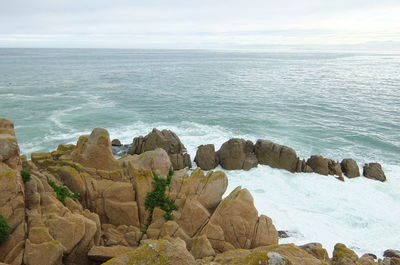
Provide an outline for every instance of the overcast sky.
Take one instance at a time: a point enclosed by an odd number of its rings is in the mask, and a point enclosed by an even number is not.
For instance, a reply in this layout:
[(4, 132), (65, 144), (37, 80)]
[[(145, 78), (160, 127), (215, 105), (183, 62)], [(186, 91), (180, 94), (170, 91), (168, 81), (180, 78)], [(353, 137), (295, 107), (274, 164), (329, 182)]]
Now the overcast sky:
[(400, 41), (400, 0), (228, 0), (222, 1), (212, 0), (53, 0), (0, 0), (0, 47), (107, 47), (111, 48), (192, 47), (204, 48), (211, 47), (274, 45), (341, 45), (380, 41), (384, 42)]

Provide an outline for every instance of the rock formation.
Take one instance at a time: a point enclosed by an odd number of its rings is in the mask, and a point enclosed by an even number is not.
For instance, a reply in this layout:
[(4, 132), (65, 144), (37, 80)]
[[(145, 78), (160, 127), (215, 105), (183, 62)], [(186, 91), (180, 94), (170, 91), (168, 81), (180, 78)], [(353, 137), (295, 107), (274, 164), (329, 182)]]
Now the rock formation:
[(254, 152), (254, 146), (251, 141), (237, 138), (233, 138), (223, 144), (217, 153), (219, 162), (221, 166), (225, 169), (232, 170), (238, 170), (242, 169), (247, 170), (258, 166), (258, 161)]
[(215, 152), (215, 148), (213, 144), (208, 144), (206, 145), (202, 145), (198, 147), (194, 161), (196, 162), (197, 166), (204, 170), (211, 170), (218, 166), (218, 162), (219, 164), (217, 153)]
[(363, 170), (363, 176), (367, 178), (377, 180), (382, 182), (386, 181), (386, 177), (384, 173), (380, 164), (378, 163), (368, 163), (370, 164), (365, 164)]
[(360, 175), (359, 168), (355, 160), (350, 158), (348, 158), (342, 160), (341, 165), (342, 172), (349, 178), (353, 178), (361, 176)]
[(153, 150), (157, 148), (162, 148), (167, 152), (170, 157), (171, 162), (174, 169), (177, 170), (182, 169), (186, 167), (191, 168), (191, 162), (189, 154), (186, 153), (186, 148), (182, 143), (177, 135), (171, 131), (165, 130), (160, 131), (154, 128), (149, 134), (144, 137), (140, 136), (133, 139), (133, 143), (128, 153), (133, 155), (134, 154), (141, 154), (147, 151)]
[(323, 175), (336, 175), (340, 177), (342, 177), (342, 172), (341, 165), (333, 160), (325, 158), (321, 156), (312, 156), (307, 160), (307, 164), (313, 171), (314, 172)]

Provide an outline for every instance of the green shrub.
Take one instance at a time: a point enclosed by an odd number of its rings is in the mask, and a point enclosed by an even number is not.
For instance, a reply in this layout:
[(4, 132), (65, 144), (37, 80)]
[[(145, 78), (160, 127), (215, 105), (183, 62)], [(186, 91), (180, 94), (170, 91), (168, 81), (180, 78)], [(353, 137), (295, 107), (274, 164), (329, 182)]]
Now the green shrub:
[(143, 235), (147, 233), (147, 227), (151, 224), (153, 211), (155, 207), (159, 207), (166, 212), (164, 215), (165, 220), (173, 220), (173, 215), (172, 211), (177, 210), (178, 208), (172, 199), (165, 196), (165, 192), (171, 181), (174, 172), (171, 168), (166, 179), (160, 177), (154, 172), (152, 172), (153, 176), (153, 190), (146, 195), (145, 202), (145, 208), (149, 213), (147, 220), (143, 227), (140, 227), (140, 231), (142, 232), (142, 236), (139, 238), (138, 242), (139, 244), (143, 236)]
[(31, 173), (27, 170), (21, 170), (20, 172), (22, 179), (24, 183), (29, 182), (31, 179)]
[(48, 183), (53, 189), (56, 192), (57, 198), (60, 201), (65, 205), (65, 199), (68, 197), (73, 199), (74, 200), (78, 199), (80, 196), (80, 194), (78, 193), (73, 193), (66, 187), (57, 185), (54, 181), (49, 179), (48, 182)]
[(1, 244), (6, 241), (9, 235), (10, 231), (10, 229), (7, 222), (1, 214), (0, 217), (0, 244)]
[(170, 169), (168, 176), (166, 179), (160, 177), (153, 171), (153, 191), (148, 193), (145, 199), (145, 209), (152, 213), (155, 207), (159, 207), (166, 212), (163, 217), (167, 220), (172, 220), (173, 216), (172, 211), (177, 210), (177, 207), (172, 199), (165, 196), (165, 192), (172, 179), (173, 174), (173, 170)]

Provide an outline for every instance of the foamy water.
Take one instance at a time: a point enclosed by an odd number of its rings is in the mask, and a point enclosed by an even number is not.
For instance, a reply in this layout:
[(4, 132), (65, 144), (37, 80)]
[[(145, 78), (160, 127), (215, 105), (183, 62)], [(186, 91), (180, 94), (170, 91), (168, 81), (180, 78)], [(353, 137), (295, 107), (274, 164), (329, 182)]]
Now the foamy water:
[(347, 244), (359, 254), (369, 252), (379, 255), (386, 249), (400, 247), (400, 92), (400, 55), (390, 54), (313, 53), (264, 53), (209, 51), (125, 50), (94, 50), (0, 49), (0, 116), (13, 120), (22, 153), (54, 150), (60, 143), (74, 143), (80, 135), (90, 133), (93, 128), (100, 127), (108, 129), (112, 138), (118, 138), (124, 143), (131, 143), (134, 137), (147, 134), (153, 128), (172, 130), (179, 136), (193, 159), (198, 145), (213, 143), (218, 148), (231, 137), (239, 137), (251, 140), (266, 139), (294, 148), (302, 159), (315, 154), (338, 160), (349, 157), (354, 158), (361, 166), (368, 162), (380, 162), (389, 180), (385, 183), (369, 180), (362, 177), (341, 182), (332, 177), (313, 174), (293, 174), (263, 166), (247, 171), (227, 171), (229, 182), (228, 193), (238, 185), (250, 189), (259, 213), (269, 215), (278, 229), (289, 231), (290, 237), (280, 241), (297, 243), (320, 242), (331, 252), (335, 243), (340, 242)]

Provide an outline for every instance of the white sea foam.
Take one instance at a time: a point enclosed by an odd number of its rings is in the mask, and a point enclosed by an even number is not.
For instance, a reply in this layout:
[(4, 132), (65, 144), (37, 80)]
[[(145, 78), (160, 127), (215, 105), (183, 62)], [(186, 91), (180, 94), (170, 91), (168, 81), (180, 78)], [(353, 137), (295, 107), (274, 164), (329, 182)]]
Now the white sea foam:
[[(395, 248), (400, 245), (400, 237), (396, 236), (400, 234), (400, 193), (400, 167), (393, 165), (383, 165), (388, 181), (384, 183), (363, 178), (348, 179), (344, 182), (339, 181), (332, 176), (326, 176), (306, 173), (294, 174), (283, 170), (273, 169), (267, 166), (260, 166), (249, 171), (226, 171), (229, 179), (229, 184), (226, 196), (238, 185), (248, 189), (252, 193), (256, 207), (260, 214), (265, 214), (271, 217), (278, 230), (288, 230), (290, 237), (279, 242), (301, 244), (312, 242), (321, 242), (331, 254), (334, 246), (338, 242), (344, 243), (360, 254), (370, 252), (381, 256), (383, 251), (389, 248)], [(247, 135), (236, 135), (219, 126), (204, 126), (196, 123), (184, 122), (176, 125), (139, 123), (110, 131), (111, 136), (119, 139), (126, 143), (131, 143), (134, 136), (145, 135), (154, 127), (161, 129), (170, 129), (178, 135), (187, 148), (193, 160), (198, 144), (214, 143), (217, 150), (222, 143), (232, 137), (241, 137), (254, 140), (254, 137)]]
[(76, 107), (72, 107), (67, 109), (61, 109), (53, 111), (51, 115), (48, 117), (48, 121), (49, 120), (54, 123), (54, 124), (60, 128), (65, 129), (70, 129), (73, 127), (69, 126), (68, 126), (62, 122), (62, 117), (66, 115), (70, 112), (71, 112), (82, 109), (81, 105)]

